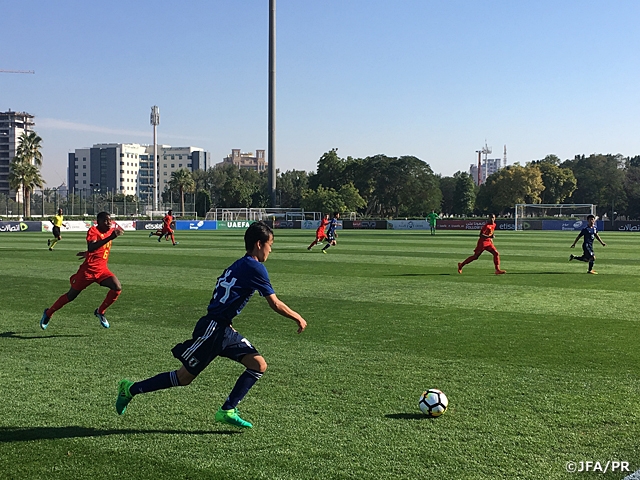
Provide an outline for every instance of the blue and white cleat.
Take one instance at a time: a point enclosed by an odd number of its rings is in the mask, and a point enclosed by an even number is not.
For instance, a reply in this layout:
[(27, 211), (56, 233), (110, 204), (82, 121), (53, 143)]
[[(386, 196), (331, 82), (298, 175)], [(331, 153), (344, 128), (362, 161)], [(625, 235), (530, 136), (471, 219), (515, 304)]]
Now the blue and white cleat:
[(94, 314), (100, 321), (101, 326), (105, 328), (109, 328), (111, 326), (110, 325), (105, 315), (104, 314), (100, 314), (97, 309), (94, 312)]
[(48, 309), (45, 309), (41, 318), (40, 323), (40, 327), (42, 330), (46, 330), (48, 326), (49, 320), (50, 322), (50, 317), (47, 316), (46, 313)]

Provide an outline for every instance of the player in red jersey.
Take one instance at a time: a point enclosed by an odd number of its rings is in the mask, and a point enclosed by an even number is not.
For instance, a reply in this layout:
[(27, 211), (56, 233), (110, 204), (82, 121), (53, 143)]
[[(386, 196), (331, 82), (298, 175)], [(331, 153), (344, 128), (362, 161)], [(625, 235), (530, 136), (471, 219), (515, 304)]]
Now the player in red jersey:
[(124, 233), (120, 226), (113, 227), (109, 212), (102, 212), (97, 215), (97, 225), (91, 227), (87, 233), (87, 251), (76, 254), (85, 258), (77, 273), (70, 277), (71, 287), (68, 292), (59, 297), (51, 307), (45, 310), (40, 321), (40, 325), (43, 330), (47, 328), (53, 314), (66, 304), (72, 301), (87, 287), (93, 283), (97, 283), (110, 289), (105, 299), (94, 313), (104, 328), (109, 328), (109, 323), (104, 314), (106, 309), (115, 302), (121, 292), (122, 288), (119, 280), (108, 268), (107, 264), (113, 240)]
[(156, 235), (159, 237), (157, 242), (161, 242), (163, 235), (167, 239), (170, 237), (174, 246), (180, 243), (176, 242), (173, 234), (174, 232), (173, 228), (175, 228), (175, 220), (172, 214), (172, 210), (169, 210), (163, 219), (163, 225), (162, 229), (155, 232), (150, 232), (149, 237)]
[(326, 236), (325, 229), (329, 222), (329, 214), (325, 214), (321, 221), (319, 228), (316, 231), (316, 239), (309, 245), (307, 249), (311, 250), (313, 246), (320, 243), (327, 238)]
[(478, 259), (484, 250), (492, 253), (495, 268), (495, 272), (497, 275), (506, 273), (505, 270), (500, 269), (500, 260), (499, 253), (493, 245), (494, 231), (497, 225), (495, 221), (495, 215), (491, 214), (488, 221), (481, 229), (479, 239), (473, 255), (470, 256), (461, 263), (458, 263), (458, 273), (461, 274), (464, 266)]

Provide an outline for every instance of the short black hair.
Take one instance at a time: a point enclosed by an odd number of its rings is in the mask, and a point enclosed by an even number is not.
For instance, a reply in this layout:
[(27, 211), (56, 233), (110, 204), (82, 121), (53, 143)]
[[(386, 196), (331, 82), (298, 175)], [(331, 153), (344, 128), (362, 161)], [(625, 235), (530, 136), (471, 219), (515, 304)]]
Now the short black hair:
[(262, 221), (258, 221), (251, 224), (247, 229), (244, 236), (245, 246), (246, 250), (249, 251), (253, 250), (254, 247), (258, 241), (265, 243), (273, 236), (273, 231), (266, 223)]
[(103, 211), (98, 214), (97, 215), (97, 220), (98, 222), (103, 221), (105, 221), (110, 215), (111, 214), (105, 211)]
[(341, 213), (339, 212), (334, 212), (333, 215), (335, 217)]
[(594, 219), (594, 221), (596, 217), (592, 214), (590, 214), (587, 216), (587, 220), (592, 219)]

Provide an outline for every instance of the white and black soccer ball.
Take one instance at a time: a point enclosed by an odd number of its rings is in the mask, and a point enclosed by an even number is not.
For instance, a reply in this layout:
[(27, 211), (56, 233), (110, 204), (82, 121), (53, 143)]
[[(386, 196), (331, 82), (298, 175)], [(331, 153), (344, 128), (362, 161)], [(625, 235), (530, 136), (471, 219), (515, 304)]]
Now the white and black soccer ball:
[(428, 416), (433, 417), (437, 417), (443, 414), (447, 410), (448, 404), (448, 398), (443, 392), (437, 389), (430, 389), (421, 394), (418, 405), (421, 411)]

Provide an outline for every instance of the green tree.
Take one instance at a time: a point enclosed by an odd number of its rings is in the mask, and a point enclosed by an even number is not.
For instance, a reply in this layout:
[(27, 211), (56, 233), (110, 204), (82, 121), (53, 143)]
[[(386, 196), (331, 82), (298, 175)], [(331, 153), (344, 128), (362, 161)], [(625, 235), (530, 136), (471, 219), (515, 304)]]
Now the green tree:
[(298, 170), (290, 170), (278, 176), (277, 183), (277, 187), (279, 195), (280, 205), (283, 208), (300, 208), (303, 193), (309, 188), (309, 176), (306, 171)]
[(338, 192), (344, 206), (344, 211), (355, 212), (366, 206), (366, 202), (360, 195), (357, 189), (351, 181), (341, 186)]
[(442, 198), (440, 211), (445, 214), (450, 215), (454, 213), (455, 190), (456, 182), (456, 178), (452, 177), (439, 177), (439, 185), (441, 192)]
[(554, 155), (547, 155), (543, 160), (531, 162), (531, 165), (535, 165), (540, 169), (544, 186), (545, 187), (541, 195), (541, 203), (547, 203), (552, 204), (563, 203), (566, 199), (570, 198), (577, 188), (577, 181), (571, 169), (560, 167), (560, 159)]
[(211, 206), (211, 200), (210, 195), (208, 191), (204, 189), (198, 189), (196, 195), (195, 204), (195, 208), (198, 216), (204, 218), (209, 210)]
[(577, 181), (577, 188), (572, 197), (575, 203), (589, 203), (596, 204), (598, 216), (616, 209), (625, 210), (627, 200), (624, 185), (625, 174), (624, 170), (625, 160), (622, 156), (609, 154), (593, 154), (588, 157), (581, 155), (576, 155), (574, 159), (563, 163), (562, 167), (571, 169)]
[(307, 211), (326, 212), (342, 212), (347, 210), (346, 206), (341, 196), (335, 189), (319, 186), (316, 190), (308, 189), (304, 192), (301, 203), (303, 209)]
[(191, 172), (185, 168), (178, 170), (171, 173), (171, 178), (168, 184), (170, 190), (180, 194), (181, 204), (181, 215), (184, 216), (185, 209), (184, 204), (184, 193), (192, 193), (195, 189), (195, 184)]
[(337, 147), (328, 152), (324, 153), (317, 163), (317, 173), (310, 176), (309, 181), (310, 188), (315, 189), (321, 185), (327, 188), (332, 188), (337, 191), (345, 182), (344, 171), (346, 167), (346, 162), (337, 156)]
[(515, 164), (502, 169), (488, 177), (484, 185), (480, 189), (477, 196), (477, 207), (482, 212), (505, 213), (513, 210), (516, 203), (540, 203), (540, 195), (544, 189), (541, 172), (537, 166), (531, 165), (525, 167)]
[(468, 215), (474, 210), (476, 195), (475, 184), (470, 174), (460, 171), (455, 173), (453, 178), (455, 179), (454, 192), (453, 213), (457, 215)]

